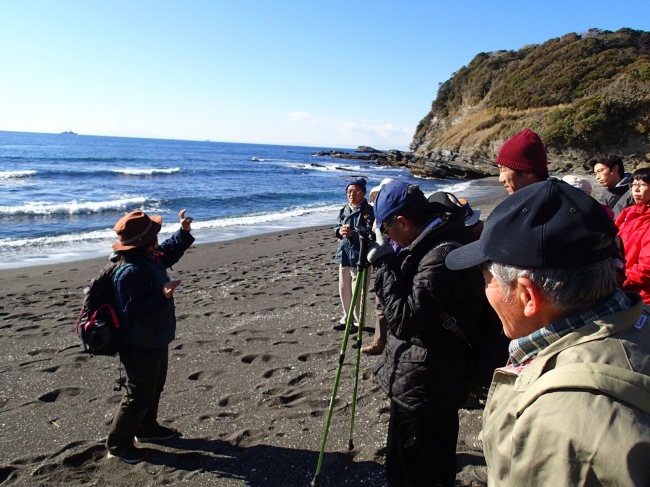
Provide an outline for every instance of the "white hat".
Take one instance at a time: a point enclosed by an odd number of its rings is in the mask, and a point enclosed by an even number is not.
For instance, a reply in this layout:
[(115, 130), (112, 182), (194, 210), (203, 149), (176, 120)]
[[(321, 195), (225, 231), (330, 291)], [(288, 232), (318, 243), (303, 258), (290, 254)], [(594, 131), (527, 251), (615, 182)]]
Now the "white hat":
[(591, 194), (592, 190), (592, 186), (589, 181), (580, 177), (576, 175), (566, 175), (561, 180), (579, 189), (581, 189), (588, 194)]
[(373, 203), (382, 187), (389, 183), (394, 181), (394, 180), (390, 178), (386, 178), (381, 181), (380, 185), (374, 187), (370, 190), (369, 194), (369, 198), (372, 203)]

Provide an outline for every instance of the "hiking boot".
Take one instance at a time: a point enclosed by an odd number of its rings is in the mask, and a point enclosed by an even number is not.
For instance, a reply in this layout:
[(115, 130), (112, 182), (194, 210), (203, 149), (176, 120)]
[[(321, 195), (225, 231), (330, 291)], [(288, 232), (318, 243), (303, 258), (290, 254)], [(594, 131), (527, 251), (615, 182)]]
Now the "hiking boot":
[(477, 437), (479, 436), (477, 435), (467, 435), (464, 440), (466, 445), (472, 450), (480, 452), (483, 452), (483, 441)]
[(136, 464), (142, 461), (146, 458), (147, 454), (142, 452), (136, 447), (130, 447), (121, 453), (114, 453), (109, 450), (106, 458), (116, 458), (126, 463), (131, 464)]
[(476, 467), (471, 470), (472, 475), (472, 479), (484, 485), (488, 485), (488, 467)]
[(361, 351), (362, 353), (370, 355), (378, 355), (382, 353), (385, 347), (385, 345), (380, 345), (374, 342), (371, 342), (370, 344), (362, 348)]
[(172, 438), (180, 434), (177, 429), (172, 428), (168, 428), (163, 426), (159, 426), (158, 430), (155, 436), (149, 436), (145, 437), (141, 436), (136, 436), (135, 440), (141, 443), (146, 443), (164, 441)]

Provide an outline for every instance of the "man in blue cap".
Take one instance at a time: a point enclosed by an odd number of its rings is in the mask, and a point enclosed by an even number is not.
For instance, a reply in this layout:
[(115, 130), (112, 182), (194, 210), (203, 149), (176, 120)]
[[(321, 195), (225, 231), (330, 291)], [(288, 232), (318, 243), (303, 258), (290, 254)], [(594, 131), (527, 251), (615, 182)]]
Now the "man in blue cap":
[[(456, 478), (456, 445), (459, 425), (458, 410), (467, 399), (469, 392), (469, 345), (481, 317), (488, 304), (483, 291), (483, 282), (479, 268), (452, 272), (443, 263), (451, 249), (475, 240), (464, 223), (465, 210), (462, 206), (446, 205), (428, 201), (418, 186), (395, 181), (382, 188), (375, 202), (375, 213), (377, 218), (376, 243), (372, 243), (368, 258), (375, 269), (374, 288), (388, 322), (388, 337), (386, 346), (374, 370), (379, 383), (391, 400), (386, 455), (386, 470), (389, 487), (453, 486)], [(384, 240), (385, 235), (404, 248), (398, 256)]]
[(508, 364), (495, 372), (484, 414), (483, 445), (487, 464), (489, 485), (536, 486), (587, 486), (650, 485), (650, 322), (639, 294), (621, 292), (616, 285), (617, 228), (598, 202), (581, 190), (553, 178), (521, 189), (498, 205), (487, 220), (479, 240), (450, 252), (444, 261), (450, 269), (482, 268), (487, 298), (501, 319), (505, 334), (511, 339)]
[[(333, 326), (335, 330), (340, 331), (344, 330), (351, 302), (355, 280), (357, 275), (357, 270), (356, 266), (359, 258), (360, 242), (357, 228), (362, 225), (370, 232), (375, 220), (373, 208), (365, 198), (366, 190), (366, 179), (361, 178), (350, 181), (346, 187), (346, 192), (348, 203), (339, 212), (338, 224), (334, 228), (334, 234), (339, 240), (336, 253), (336, 259), (339, 264), (339, 292), (344, 314), (337, 325)], [(360, 302), (357, 301), (354, 312), (355, 323), (358, 323)]]

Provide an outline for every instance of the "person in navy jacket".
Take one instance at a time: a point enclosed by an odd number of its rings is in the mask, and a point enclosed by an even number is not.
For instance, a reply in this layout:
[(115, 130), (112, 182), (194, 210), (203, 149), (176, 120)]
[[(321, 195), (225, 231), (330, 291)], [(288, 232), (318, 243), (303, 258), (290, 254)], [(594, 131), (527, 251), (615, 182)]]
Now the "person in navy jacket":
[(168, 346), (175, 337), (176, 321), (173, 294), (181, 281), (169, 279), (166, 269), (176, 264), (195, 240), (190, 233), (193, 219), (185, 216), (186, 210), (179, 212), (181, 228), (159, 245), (157, 236), (162, 226), (162, 217), (157, 215), (149, 217), (142, 211), (131, 212), (119, 220), (114, 227), (119, 239), (112, 247), (115, 253), (112, 259), (120, 264), (114, 279), (115, 307), (125, 331), (120, 357), (126, 372), (126, 392), (115, 414), (106, 443), (109, 458), (117, 458), (128, 463), (137, 463), (145, 457), (134, 445), (133, 439), (140, 443), (165, 441), (179, 434), (177, 430), (160, 425), (157, 420), (159, 400), (165, 384), (168, 365)]

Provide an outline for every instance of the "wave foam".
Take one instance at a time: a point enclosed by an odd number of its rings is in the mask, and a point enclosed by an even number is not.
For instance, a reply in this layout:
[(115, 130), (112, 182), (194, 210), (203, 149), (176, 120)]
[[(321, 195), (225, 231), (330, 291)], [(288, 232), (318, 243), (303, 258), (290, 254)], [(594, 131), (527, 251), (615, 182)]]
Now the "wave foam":
[(337, 211), (340, 209), (340, 205), (335, 205), (307, 208), (295, 208), (278, 212), (273, 212), (261, 213), (238, 217), (225, 218), (192, 223), (192, 228), (201, 229), (256, 225), (268, 223), (284, 221), (288, 219), (294, 218), (317, 213)]
[(180, 167), (175, 167), (177, 168), (161, 169), (154, 168), (142, 169), (127, 168), (125, 169), (113, 169), (109, 172), (112, 172), (132, 176), (148, 176), (158, 174), (171, 174), (175, 173), (180, 172)]
[[(19, 249), (25, 250), (30, 249), (37, 249), (42, 253), (44, 249), (65, 249), (79, 247), (104, 246), (107, 250), (115, 238), (115, 231), (111, 228), (52, 236), (30, 238), (6, 239), (0, 239), (0, 250)], [(251, 227), (278, 222), (285, 222), (289, 227), (294, 228), (294, 224), (286, 221), (293, 219), (307, 216), (311, 219), (317, 219), (316, 224), (322, 224), (317, 214), (338, 211), (340, 205), (332, 205), (309, 208), (295, 208), (287, 211), (263, 213), (252, 215), (204, 221), (192, 222), (192, 229), (195, 236), (201, 235), (200, 229), (209, 232), (210, 229), (223, 229), (229, 227)], [(178, 220), (171, 223), (163, 224), (159, 239), (164, 240), (164, 235), (170, 235), (179, 228)], [(2, 269), (1, 253), (0, 251), (0, 267)]]
[(108, 211), (123, 211), (130, 207), (144, 204), (147, 199), (143, 197), (125, 198), (116, 200), (97, 202), (79, 202), (75, 200), (63, 203), (37, 202), (32, 202), (19, 206), (0, 206), (0, 215), (42, 215), (65, 214), (79, 214), (100, 213)]
[(38, 172), (35, 170), (20, 170), (18, 171), (0, 171), (0, 180), (23, 178), (34, 176)]

